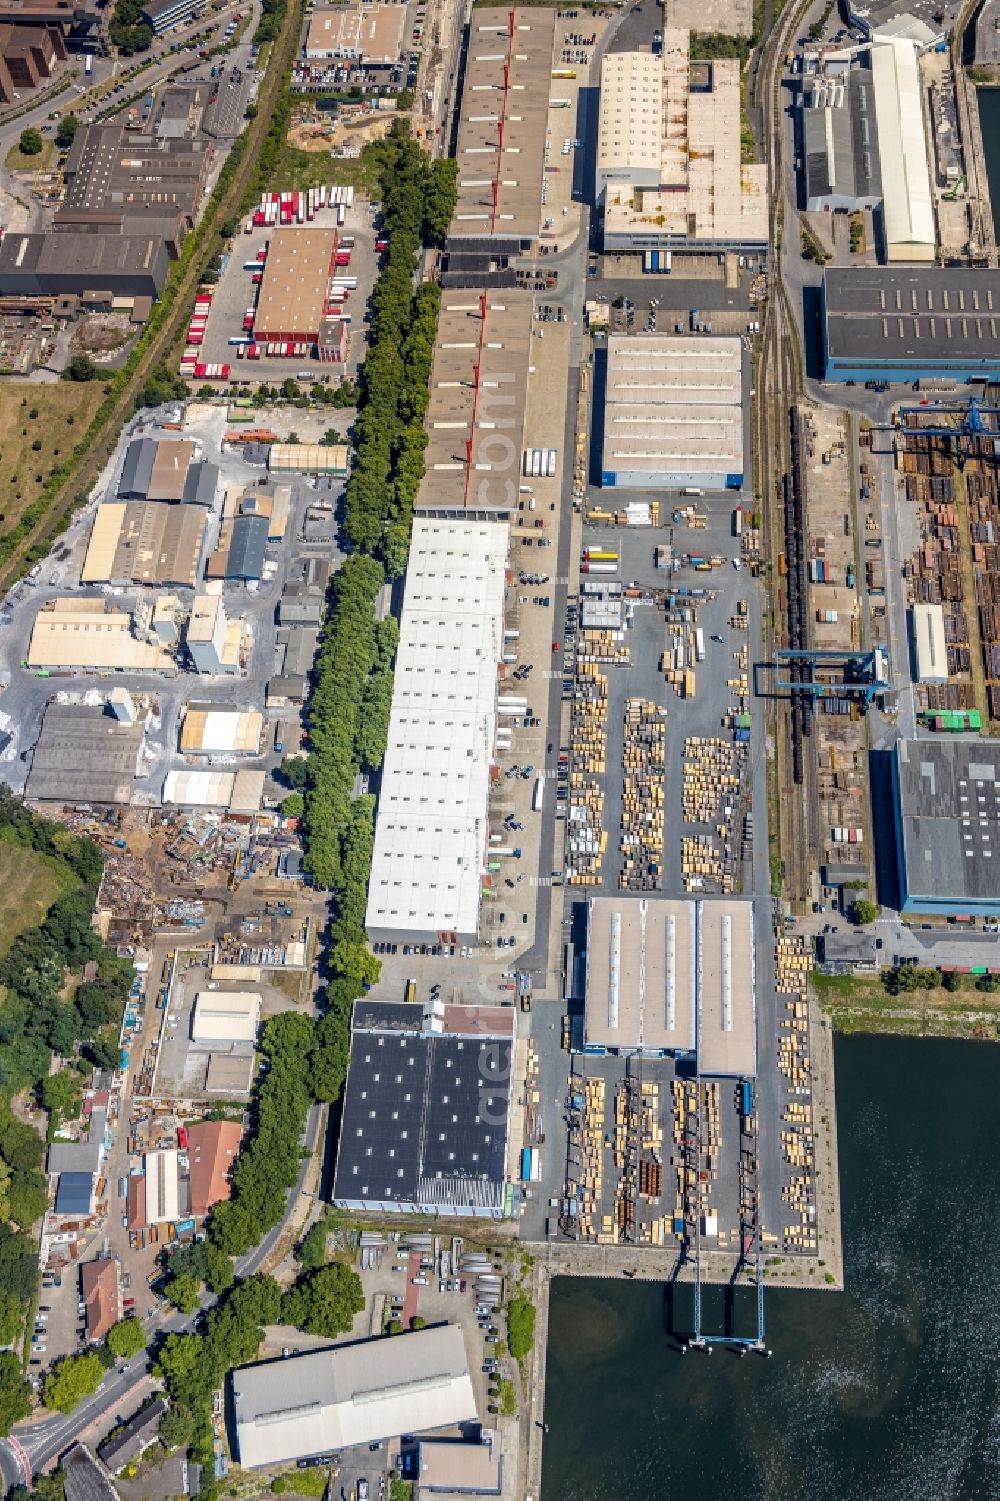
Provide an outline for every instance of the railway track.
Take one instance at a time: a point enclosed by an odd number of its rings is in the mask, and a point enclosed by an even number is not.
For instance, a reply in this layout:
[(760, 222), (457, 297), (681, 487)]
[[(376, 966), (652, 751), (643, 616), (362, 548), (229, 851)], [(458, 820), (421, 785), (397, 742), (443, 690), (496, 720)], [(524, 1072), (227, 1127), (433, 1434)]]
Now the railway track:
[[(756, 419), (759, 490), (773, 559), (789, 553), (785, 529), (784, 484), (792, 470), (791, 427), (803, 380), (802, 356), (779, 263), (783, 252), (784, 206), (780, 81), (787, 40), (809, 3), (789, 6), (768, 35), (751, 81), (751, 99), (762, 120), (762, 136), (769, 170), (771, 283), (757, 383), (758, 401)], [(778, 802), (778, 846), (781, 857), (784, 893), (796, 906), (808, 901), (815, 853), (819, 846), (817, 782), (814, 742), (803, 701), (774, 700), (771, 727), (775, 743)], [(774, 648), (791, 644), (787, 603), (788, 583), (774, 572), (770, 631), (765, 630), (764, 654), (773, 660)], [(808, 629), (803, 617), (803, 637)]]
[(137, 399), (145, 383), (182, 337), (191, 301), (215, 251), (221, 226), (239, 213), (245, 192), (252, 180), (271, 119), (293, 57), (302, 22), (304, 0), (293, 0), (286, 14), (283, 29), (273, 45), (270, 59), (257, 102), (257, 112), (243, 137), (244, 147), (236, 170), (219, 199), (199, 227), (197, 249), (169, 293), (170, 309), (162, 324), (145, 347), (132, 374), (115, 398), (112, 409), (86, 433), (87, 452), (66, 478), (43, 517), (0, 569), (0, 589), (7, 589), (23, 571), (30, 551), (53, 540), (66, 525), (73, 495), (90, 491), (113, 451), (120, 430), (135, 411)]

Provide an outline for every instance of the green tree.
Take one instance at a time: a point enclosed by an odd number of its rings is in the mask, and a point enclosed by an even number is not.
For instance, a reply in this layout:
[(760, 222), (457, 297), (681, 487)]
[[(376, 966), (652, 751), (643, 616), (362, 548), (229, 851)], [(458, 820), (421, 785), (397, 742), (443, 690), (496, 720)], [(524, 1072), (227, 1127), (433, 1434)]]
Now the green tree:
[(43, 1175), (34, 1171), (18, 1171), (12, 1173), (8, 1191), (9, 1218), (22, 1229), (27, 1230), (44, 1214), (48, 1204), (48, 1194), (47, 1181)]
[(68, 1356), (57, 1363), (46, 1377), (43, 1389), (44, 1402), (48, 1408), (67, 1413), (71, 1412), (83, 1398), (93, 1394), (104, 1379), (105, 1369), (100, 1358), (94, 1351), (76, 1356)]
[(37, 1247), (31, 1237), (15, 1230), (8, 1224), (0, 1223), (0, 1286), (11, 1291), (26, 1305), (38, 1291), (38, 1271)]
[(40, 1089), (41, 1103), (49, 1112), (56, 1111), (65, 1114), (77, 1103), (80, 1097), (79, 1081), (66, 1070), (58, 1072), (45, 1078)]
[(191, 1274), (184, 1273), (172, 1278), (166, 1285), (165, 1294), (169, 1301), (182, 1313), (191, 1314), (200, 1304), (200, 1283), (198, 1278)]
[(17, 1119), (7, 1105), (0, 1103), (0, 1154), (12, 1169), (36, 1169), (40, 1167), (44, 1153), (44, 1145), (36, 1130), (28, 1124)]
[(24, 156), (35, 156), (41, 154), (45, 145), (40, 131), (34, 127), (26, 127), (20, 134), (18, 145), (20, 153)]
[(516, 1360), (521, 1361), (529, 1355), (533, 1347), (535, 1335), (536, 1311), (534, 1306), (526, 1297), (519, 1295), (511, 1300), (507, 1310), (507, 1325), (508, 1345), (511, 1356)]
[(98, 367), (92, 359), (86, 354), (78, 354), (71, 359), (64, 373), (64, 378), (78, 382), (88, 382), (98, 378), (100, 372)]
[(294, 790), (301, 792), (305, 790), (308, 780), (308, 757), (287, 757), (282, 760), (279, 768), (280, 774), (285, 783)]
[(328, 428), (324, 433), (322, 443), (327, 446), (336, 446), (343, 443), (343, 439), (340, 433), (336, 429)]
[(0, 1435), (6, 1436), (16, 1424), (28, 1416), (32, 1409), (32, 1394), (30, 1385), (24, 1378), (20, 1364), (16, 1356), (8, 1352), (0, 1352)]
[(129, 1360), (147, 1346), (146, 1335), (141, 1321), (133, 1316), (120, 1321), (109, 1330), (106, 1341), (107, 1347), (114, 1356), (119, 1359)]
[(218, 1295), (233, 1286), (235, 1275), (231, 1257), (207, 1239), (202, 1245), (204, 1268), (204, 1279), (212, 1292)]
[(335, 945), (331, 955), (331, 963), (336, 972), (362, 984), (374, 985), (378, 981), (381, 971), (381, 962), (365, 948), (362, 943), (342, 940)]
[(296, 1258), (303, 1270), (310, 1271), (325, 1265), (327, 1244), (329, 1230), (324, 1220), (319, 1220), (311, 1226), (296, 1249)]
[(852, 906), (852, 914), (856, 922), (862, 925), (870, 925), (877, 919), (879, 912), (879, 907), (871, 901), (863, 899), (857, 899)]
[(365, 1298), (360, 1278), (352, 1269), (339, 1263), (333, 1263), (301, 1276), (282, 1298), (281, 1316), (284, 1321), (308, 1332), (330, 1338), (351, 1330), (356, 1315), (364, 1310)]
[(21, 1332), (26, 1310), (25, 1305), (8, 1288), (0, 1287), (0, 1344), (13, 1344)]
[(288, 818), (300, 818), (304, 811), (305, 804), (303, 795), (299, 792), (292, 792), (281, 803), (281, 814)]
[(81, 123), (78, 117), (71, 111), (63, 115), (58, 127), (56, 135), (57, 144), (64, 149), (71, 146), (80, 127)]
[(194, 1432), (194, 1417), (190, 1408), (182, 1404), (172, 1404), (161, 1420), (158, 1432), (160, 1442), (169, 1450), (188, 1447)]

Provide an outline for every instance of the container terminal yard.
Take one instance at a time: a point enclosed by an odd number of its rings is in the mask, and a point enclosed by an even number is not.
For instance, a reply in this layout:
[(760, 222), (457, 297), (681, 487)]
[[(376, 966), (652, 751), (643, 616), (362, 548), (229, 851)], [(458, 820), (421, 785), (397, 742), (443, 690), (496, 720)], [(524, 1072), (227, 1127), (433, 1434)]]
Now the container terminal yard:
[[(375, 620), (395, 618), (383, 757), (355, 768), (350, 800), (371, 793), (374, 825), (363, 925), (373, 968), (352, 1008), (341, 1099), (309, 1108), (301, 1168), (280, 1220), (234, 1270), (297, 1276), (290, 1252), (329, 1208), (337, 1258), (358, 1268), (363, 1309), (339, 1341), (271, 1325), (256, 1356), (287, 1359), (287, 1394), (254, 1358), (228, 1374), (211, 1421), (217, 1471), (269, 1486), (284, 1464), (321, 1467), (356, 1501), (397, 1473), (438, 1490), (539, 1495), (548, 1286), (557, 1274), (685, 1284), (672, 1350), (768, 1355), (767, 1285), (835, 1293), (843, 1287), (832, 1031), (812, 974), (876, 980), (911, 967), (985, 980), (964, 1022), (996, 1037), (987, 991), (1000, 973), (1000, 902), (991, 879), (1000, 702), (1000, 601), (995, 597), (1000, 273), (953, 11), (927, 22), (887, 3), (848, 25), (821, 3), (785, 9), (755, 46), (709, 49), (648, 1), (586, 17), (544, 7), (463, 9), (431, 0), (379, 19), (365, 60), (363, 12), (309, 18), (296, 43), (296, 88), (344, 76), (392, 95), (413, 72), (418, 139), (457, 161), (452, 221), (420, 258), (420, 278), (440, 281), (407, 565), (373, 595)], [(256, 1131), (262, 1028), (289, 1011), (322, 1016), (328, 896), (311, 878), (311, 829), (287, 768), (315, 754), (310, 693), (351, 544), (344, 500), (364, 423), (329, 402), (367, 359), (373, 292), (393, 258), (384, 208), (327, 138), (323, 185), (264, 184), (227, 225), (217, 269), (186, 298), (170, 357), (189, 394), (131, 415), (70, 527), (3, 601), (0, 777), (33, 808), (96, 840), (106, 858), (95, 918), (102, 937), (136, 965), (114, 1067), (94, 1073), (83, 1118), (51, 1144), (38, 1257), (46, 1304), (25, 1355), (37, 1391), (54, 1363), (104, 1340), (115, 1310), (143, 1320), (149, 1339), (196, 1326), (166, 1300), (169, 1254), (199, 1246)], [(7, 1484), (59, 1462), (92, 1424), (102, 1477), (147, 1410), (136, 1402), (105, 1449), (131, 1387), (153, 1394), (150, 1354), (141, 1352), (70, 1417), (43, 1416), (0, 1443)], [(536, 1307), (534, 1348), (516, 1356), (512, 1305)], [(458, 1471), (437, 1450), (479, 1424)], [(380, 1334), (408, 1328), (389, 1369)]]

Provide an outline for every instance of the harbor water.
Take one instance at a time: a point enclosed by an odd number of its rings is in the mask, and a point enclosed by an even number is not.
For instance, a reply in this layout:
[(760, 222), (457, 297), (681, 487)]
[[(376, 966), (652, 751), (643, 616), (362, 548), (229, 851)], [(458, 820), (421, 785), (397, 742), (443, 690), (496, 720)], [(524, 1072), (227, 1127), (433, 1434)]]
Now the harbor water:
[(977, 91), (977, 97), (987, 178), (993, 215), (995, 235), (1000, 242), (1000, 87), (980, 87)]
[[(1000, 1497), (1000, 1173), (1000, 1049), (984, 1044), (875, 1037), (837, 1038), (836, 1062), (846, 1292), (768, 1291), (766, 1309), (769, 1360), (717, 1348), (712, 1355), (679, 1353), (679, 1338), (690, 1330), (691, 1291), (681, 1287), (672, 1300), (655, 1284), (559, 1278), (551, 1288), (542, 1501), (685, 1501), (738, 1496), (745, 1501), (987, 1501)], [(704, 1295), (705, 1332), (718, 1332), (726, 1316), (720, 1289)], [(733, 1314), (740, 1333), (755, 1327), (754, 1296), (741, 1293)]]

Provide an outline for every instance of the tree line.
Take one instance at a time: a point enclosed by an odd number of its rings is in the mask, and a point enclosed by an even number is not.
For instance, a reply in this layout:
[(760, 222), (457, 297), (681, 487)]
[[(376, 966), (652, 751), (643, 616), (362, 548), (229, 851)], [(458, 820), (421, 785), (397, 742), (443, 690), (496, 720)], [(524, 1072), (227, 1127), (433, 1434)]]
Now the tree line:
[[(48, 1205), (47, 1181), (41, 1169), (45, 1146), (36, 1129), (14, 1116), (10, 1098), (29, 1089), (50, 1115), (50, 1135), (62, 1116), (78, 1112), (82, 1087), (93, 1066), (115, 1067), (118, 1061), (117, 1043), (125, 1003), (134, 975), (132, 965), (108, 950), (90, 925), (103, 868), (99, 847), (29, 810), (8, 788), (0, 784), (0, 842), (56, 861), (64, 888), (40, 923), (19, 933), (0, 962), (0, 986), (5, 987), (0, 1009), (0, 1344), (16, 1344), (38, 1289), (38, 1248), (30, 1232)], [(15, 1354), (0, 1354), (0, 1433), (5, 1433), (32, 1410), (32, 1395)], [(66, 977), (95, 961), (95, 978), (78, 984), (67, 996)], [(53, 1051), (69, 1061), (63, 1069), (50, 1077), (49, 1068)]]
[(396, 120), (383, 146), (379, 169), (383, 198), (383, 232), (388, 240), (386, 262), (373, 293), (369, 349), (360, 376), (360, 400), (354, 433), (355, 457), (345, 494), (345, 534), (357, 549), (380, 557), (390, 577), (400, 576), (406, 567), (413, 502), (423, 474), (426, 436), (423, 426), (440, 296), (437, 284), (427, 283), (412, 289), (420, 247), (442, 243), (457, 199), (456, 164), (450, 160), (432, 161), (409, 134), (405, 122)]

